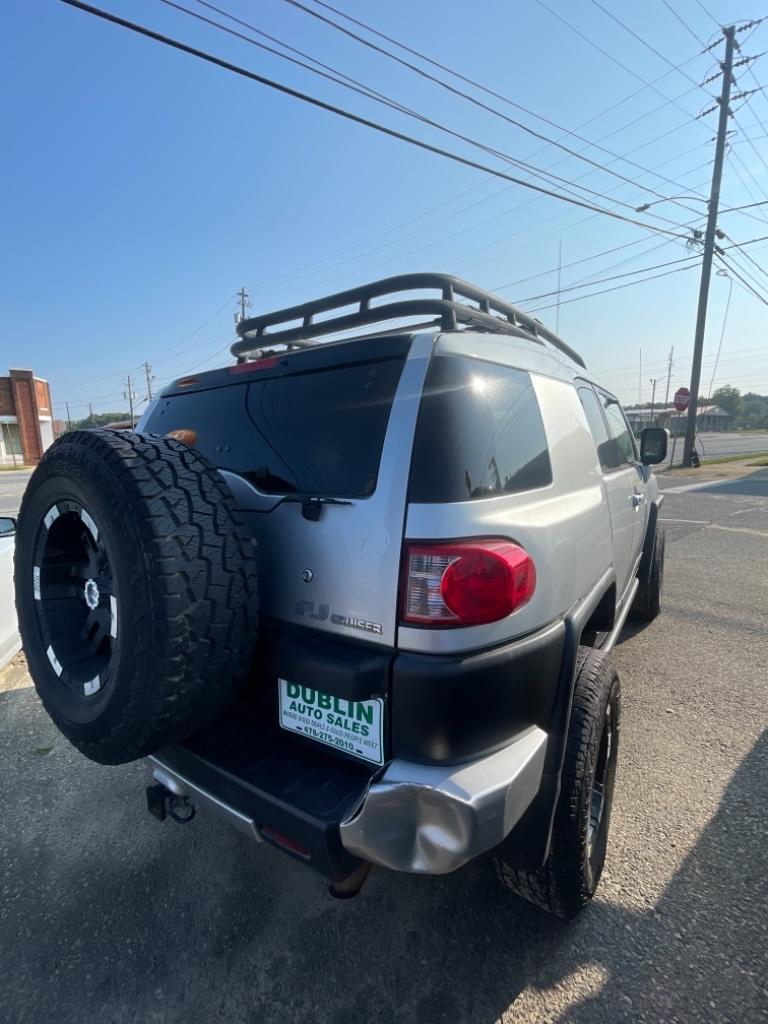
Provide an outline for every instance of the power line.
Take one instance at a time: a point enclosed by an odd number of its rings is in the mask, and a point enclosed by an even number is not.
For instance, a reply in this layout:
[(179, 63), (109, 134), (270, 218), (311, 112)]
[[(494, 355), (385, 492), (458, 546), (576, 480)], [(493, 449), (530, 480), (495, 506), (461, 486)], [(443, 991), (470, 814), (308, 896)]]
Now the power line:
[(720, 23), (711, 13), (705, 6), (701, 0), (694, 0), (698, 6), (703, 12), (715, 25), (719, 30), (720, 26)]
[(741, 262), (737, 253), (731, 252), (728, 257), (732, 264), (734, 264), (744, 277), (753, 283), (754, 287), (759, 291), (766, 289), (765, 283), (757, 278), (754, 273)]
[[(412, 249), (404, 253), (399, 253), (399, 258), (404, 258), (415, 253), (442, 243), (467, 232), (475, 230), (483, 225), (499, 218), (503, 218), (509, 214), (517, 211), (538, 201), (540, 197), (536, 196), (512, 207), (483, 220), (472, 224), (448, 235), (437, 239), (433, 239), (428, 243), (414, 250)], [(511, 187), (508, 186), (491, 195), (460, 209), (453, 214), (432, 222), (426, 226), (428, 228), (433, 227), (445, 221), (453, 218), (482, 203), (495, 198), (503, 194), (508, 191), (511, 191)], [(330, 259), (325, 259), (307, 267), (307, 273), (313, 274), (312, 267), (320, 268), (328, 263)], [(394, 261), (398, 256), (377, 263), (372, 266), (368, 265), (365, 269), (374, 269), (378, 267)], [(473, 255), (475, 252), (488, 250), (486, 245), (479, 249), (475, 249), (454, 259), (461, 259)], [(406, 234), (403, 238), (407, 238), (414, 235), (424, 235), (425, 228), (419, 228)], [(342, 264), (352, 262), (360, 257), (350, 257), (344, 259), (332, 269), (338, 269)], [(684, 176), (690, 174), (704, 166), (709, 167), (709, 160), (703, 164), (684, 172)], [(366, 255), (370, 254), (386, 247), (393, 243), (385, 243), (367, 251)], [(290, 274), (291, 285), (288, 290), (293, 290), (296, 280), (296, 274), (301, 272), (300, 270)], [(516, 237), (520, 232), (513, 232), (512, 235), (505, 236), (491, 244), (497, 244), (512, 237)], [(591, 215), (576, 222), (565, 230), (583, 223), (591, 219)], [(684, 154), (678, 154), (664, 163), (672, 162)], [(555, 219), (559, 216), (559, 213), (545, 219), (551, 220)], [(688, 227), (693, 222), (688, 222), (684, 227)], [(641, 192), (636, 199), (644, 194)], [(550, 236), (544, 236), (542, 240)], [(277, 281), (284, 280), (284, 278), (281, 278)], [(275, 291), (274, 287), (269, 290)], [(450, 261), (455, 263), (455, 260)], [(585, 172), (588, 174), (592, 172)], [(704, 142), (702, 145), (706, 145)], [(343, 253), (338, 255), (344, 255)], [(403, 239), (398, 240), (402, 241)]]
[(751, 263), (766, 277), (768, 277), (768, 272), (747, 252), (737, 243), (727, 235), (725, 236), (739, 252)]
[[(369, 48), (460, 97), (522, 130), (542, 141), (548, 146), (554, 146), (574, 157), (625, 182), (638, 186), (637, 181), (610, 169), (603, 164), (586, 156), (582, 152), (574, 150), (557, 140), (551, 138), (496, 109), (400, 57), (355, 33), (329, 18), (307, 7), (298, 0), (285, 0), (285, 2)], [(586, 143), (588, 147), (595, 147), (618, 159), (624, 159), (608, 149), (563, 128), (553, 122), (547, 122)], [(504, 100), (534, 117), (540, 116), (512, 101)], [(646, 173), (655, 173), (631, 161), (627, 161)], [(356, 19), (352, 19), (371, 32), (376, 31)], [(649, 188), (648, 190), (661, 198), (669, 199)], [(691, 208), (680, 203), (676, 204), (690, 211)], [(434, 63), (423, 55), (419, 54), (421, 59)], [(320, 3), (324, 7), (330, 7), (326, 3)], [(485, 89), (473, 83), (477, 88)], [(464, 76), (456, 75), (464, 80)]]
[[(310, 264), (306, 264), (290, 272), (290, 279), (293, 280), (296, 274), (301, 274), (312, 271), (325, 265), (331, 261), (356, 251), (361, 247), (371, 242), (376, 241), (398, 231), (403, 227), (412, 225), (414, 221), (423, 219), (425, 217), (448, 205), (452, 202), (476, 190), (489, 182), (492, 179), (489, 177), (483, 182), (478, 183), (465, 189), (446, 200), (427, 210), (414, 214), (406, 221), (374, 236), (328, 257), (323, 258)], [(652, 84), (668, 76), (670, 72), (665, 72), (649, 83), (649, 86), (643, 86), (626, 95), (620, 100), (610, 105), (577, 126), (578, 129), (583, 128), (611, 112), (638, 95)], [(599, 142), (631, 127), (663, 108), (667, 104), (665, 103), (657, 107), (653, 108), (645, 113), (636, 117), (631, 121), (626, 124), (612, 130), (596, 141)], [(677, 130), (677, 126), (661, 134), (646, 142), (639, 144), (629, 151), (620, 158), (625, 160), (631, 154), (655, 142)], [(505, 192), (511, 190), (509, 186), (493, 194), (463, 208), (450, 216), (455, 216), (481, 203), (497, 197)], [(648, 172), (654, 174), (655, 176), (676, 186), (680, 187), (681, 183), (679, 179), (670, 179), (658, 174), (658, 169)], [(327, 4), (324, 5), (349, 20), (359, 24), (354, 18), (341, 12)], [(382, 37), (391, 42), (396, 42), (390, 37), (370, 27), (371, 32)], [(673, 162), (684, 154), (680, 154), (657, 166), (661, 167)], [(401, 43), (395, 43), (411, 53), (417, 51), (410, 51), (410, 48)], [(439, 67), (445, 67), (437, 62), (431, 61), (431, 58), (423, 57), (426, 61), (434, 63)], [(690, 89), (676, 98), (679, 99), (695, 90)], [(683, 63), (689, 63), (700, 55), (696, 55)], [(409, 234), (404, 237), (409, 237), (409, 235), (418, 233), (418, 230), (407, 233)], [(288, 280), (287, 275), (282, 278), (279, 278), (277, 284), (282, 280)], [(688, 190), (695, 193), (698, 189), (689, 187)], [(551, 166), (555, 166), (567, 158), (563, 158)], [(450, 72), (461, 78), (464, 78), (456, 72)], [(536, 153), (542, 152), (545, 146), (536, 151)], [(444, 218), (432, 224), (439, 223), (448, 218)], [(317, 4), (322, 0), (314, 0)], [(702, 147), (709, 143), (701, 143)], [(749, 214), (745, 214), (745, 216), (754, 216)], [(709, 167), (709, 162), (705, 165)], [(483, 87), (478, 85), (479, 89)], [(531, 157), (536, 154), (530, 154)], [(535, 199), (528, 202), (536, 201)]]
[(660, 0), (663, 4), (678, 21), (701, 46), (705, 48), (706, 44), (688, 24), (679, 14), (669, 2), (669, 0)]
[[(573, 181), (532, 165), (523, 160), (513, 157), (506, 152), (490, 146), (430, 118), (355, 80), (345, 75), (346, 81), (339, 77), (339, 72), (332, 68), (333, 74), (329, 74), (304, 62), (289, 56), (215, 20), (193, 11), (174, 0), (159, 0), (165, 5), (209, 25), (322, 77), (417, 120), (526, 171), (532, 176), (545, 180), (549, 184), (556, 181), (569, 194), (574, 195), (571, 189), (574, 185)], [(604, 170), (623, 181), (635, 185), (639, 184), (632, 179), (606, 168), (598, 162), (582, 156), (574, 151), (538, 133), (503, 115), (498, 115), (504, 119), (546, 141), (548, 145), (556, 145), (565, 150), (568, 154), (579, 158), (600, 170)], [(598, 198), (605, 199), (605, 194), (581, 185), (575, 185), (582, 191)], [(224, 16), (254, 31), (260, 32), (242, 20), (223, 12)], [(203, 0), (197, 1), (218, 12), (223, 10), (208, 3)], [(648, 187), (648, 191), (664, 200), (669, 198)], [(612, 201), (632, 211), (632, 206), (619, 200)], [(654, 214), (659, 219), (672, 224), (677, 222)], [(687, 210), (692, 209), (683, 203), (674, 203)], [(302, 10), (313, 13), (300, 5)], [(348, 32), (339, 26), (340, 31)], [(286, 0), (291, 4), (295, 0)], [(315, 15), (326, 21), (321, 15)], [(281, 46), (287, 45), (279, 41)], [(466, 97), (474, 102), (471, 97)]]
[[(755, 184), (756, 180), (749, 170), (747, 166), (736, 151), (731, 147), (728, 152), (727, 156), (729, 165), (736, 175), (743, 188), (752, 200), (754, 206), (762, 206), (762, 203), (755, 201), (755, 194), (745, 180), (735, 162), (736, 160), (742, 166), (745, 172), (749, 174)], [(761, 215), (763, 220), (768, 222), (768, 216), (765, 211), (760, 210)]]
[[(535, 0), (538, 4), (590, 46), (595, 49), (608, 59), (648, 87), (652, 88), (665, 102), (679, 110), (690, 120), (695, 122), (696, 118), (675, 101), (666, 96), (651, 83), (646, 82), (642, 77), (608, 51), (601, 47), (580, 30), (542, 0)], [(674, 70), (679, 70), (679, 66), (671, 65)], [(699, 84), (695, 82), (695, 87), (699, 89)]]
[[(585, 295), (575, 297), (561, 302), (561, 305), (580, 301), (611, 292), (630, 287), (687, 270), (694, 269), (699, 264), (693, 263), (687, 266), (679, 267), (672, 270), (668, 270), (636, 281), (628, 282)], [(550, 309), (555, 307), (556, 303), (543, 306), (531, 308), (528, 312), (535, 313)]]
[(768, 306), (768, 300), (755, 289), (735, 268), (723, 255), (717, 253), (717, 258), (723, 265), (734, 277), (738, 281), (762, 303)]
[(286, 95), (387, 136), (450, 160), (461, 165), (493, 175), (502, 179), (559, 200), (653, 232), (681, 238), (685, 237), (675, 232), (631, 218), (580, 199), (573, 198), (513, 176), (501, 171), (353, 113), (345, 109), (266, 77), (173, 38), (79, 0), (61, 0), (61, 2), (214, 65)]
[(573, 291), (578, 289), (592, 286), (639, 274), (645, 273), (662, 268), (699, 259), (698, 254), (681, 258), (623, 273), (571, 285), (560, 289), (526, 297), (515, 301), (514, 305), (519, 305), (556, 295)]
[(593, 4), (642, 45), (674, 70), (680, 73), (691, 82), (703, 89), (703, 86), (692, 77), (683, 71), (663, 54), (632, 29), (616, 15), (604, 7), (600, 0), (590, 0)]

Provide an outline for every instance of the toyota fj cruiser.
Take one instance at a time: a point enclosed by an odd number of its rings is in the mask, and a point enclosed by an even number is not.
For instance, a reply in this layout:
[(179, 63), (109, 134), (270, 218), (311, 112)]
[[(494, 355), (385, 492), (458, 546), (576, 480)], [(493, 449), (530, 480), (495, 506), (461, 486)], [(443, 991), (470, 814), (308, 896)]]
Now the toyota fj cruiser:
[(666, 457), (667, 432), (646, 429), (639, 450), (617, 399), (592, 378), (578, 354), (536, 320), (490, 294), (445, 274), (415, 274), (386, 280), (238, 323), (234, 365), (181, 378), (164, 390), (132, 432), (101, 430), (66, 433), (46, 453), (25, 491), (16, 549), (16, 593), (23, 644), (38, 693), (56, 725), (85, 756), (109, 765), (146, 757), (154, 778), (146, 797), (154, 815), (188, 821), (197, 805), (218, 813), (254, 840), (269, 843), (328, 876), (337, 895), (355, 894), (373, 863), (406, 872), (445, 873), (490, 852), (505, 885), (558, 916), (573, 917), (593, 896), (605, 859), (619, 742), (620, 688), (610, 654), (630, 610), (649, 621), (659, 613), (665, 545), (657, 520), (662, 499), (649, 467)]

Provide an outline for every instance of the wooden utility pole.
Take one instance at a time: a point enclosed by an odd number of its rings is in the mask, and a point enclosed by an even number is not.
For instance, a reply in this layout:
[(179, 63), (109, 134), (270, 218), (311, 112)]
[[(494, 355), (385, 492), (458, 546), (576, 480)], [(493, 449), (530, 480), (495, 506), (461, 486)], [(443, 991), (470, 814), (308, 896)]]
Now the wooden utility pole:
[(668, 368), (666, 388), (664, 405), (665, 409), (668, 405), (671, 380), (671, 374), (673, 366), (673, 360), (674, 346), (671, 346), (668, 363)]
[(735, 27), (731, 26), (722, 30), (725, 38), (725, 56), (722, 65), (722, 88), (718, 102), (720, 107), (710, 196), (708, 206), (708, 215), (704, 243), (690, 388), (690, 403), (688, 410), (682, 465), (690, 468), (695, 447), (696, 422), (707, 309), (715, 242), (715, 235), (718, 213), (731, 90)]
[(129, 403), (131, 426), (132, 431), (135, 427), (134, 410), (134, 401), (137, 396), (134, 392), (130, 375), (127, 378), (127, 390), (123, 395), (128, 399)]
[(235, 317), (236, 321), (237, 322), (244, 320), (246, 316), (246, 309), (251, 307), (248, 294), (244, 286), (243, 285), (237, 294), (240, 304), (239, 321), (237, 313)]
[(145, 361), (144, 366), (146, 375), (147, 387), (148, 401), (152, 401), (152, 384), (151, 384), (153, 377), (151, 371), (151, 364), (147, 361)]

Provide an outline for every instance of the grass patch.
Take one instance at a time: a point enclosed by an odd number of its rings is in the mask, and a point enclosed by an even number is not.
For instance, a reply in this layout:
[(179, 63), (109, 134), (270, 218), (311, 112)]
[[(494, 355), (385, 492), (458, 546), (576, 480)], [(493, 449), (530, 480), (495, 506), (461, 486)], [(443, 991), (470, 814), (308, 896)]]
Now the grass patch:
[(0, 472), (7, 471), (11, 472), (14, 471), (28, 470), (33, 467), (21, 465), (16, 466), (3, 464), (5, 465), (0, 465)]
[(768, 454), (756, 460), (750, 462), (747, 464), (751, 467), (768, 467)]
[[(763, 452), (755, 452), (751, 453), (743, 453), (735, 455), (712, 458), (701, 458), (702, 465), (714, 465), (745, 461), (751, 459), (768, 459), (768, 455)], [(766, 464), (765, 462), (760, 462), (761, 465)]]

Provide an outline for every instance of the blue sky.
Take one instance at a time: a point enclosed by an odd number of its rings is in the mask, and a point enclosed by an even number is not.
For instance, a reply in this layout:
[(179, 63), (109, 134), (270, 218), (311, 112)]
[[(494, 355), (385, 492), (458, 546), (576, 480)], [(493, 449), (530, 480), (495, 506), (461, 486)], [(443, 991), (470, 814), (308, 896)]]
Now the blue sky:
[[(144, 398), (141, 363), (151, 360), (158, 385), (194, 367), (222, 364), (233, 336), (234, 293), (244, 284), (259, 312), (395, 273), (417, 270), (448, 270), (528, 307), (554, 328), (553, 298), (532, 298), (555, 289), (558, 246), (562, 240), (562, 287), (684, 258), (683, 244), (531, 192), (376, 134), (50, 0), (7, 0), (0, 11), (0, 93), (3, 97), (3, 155), (0, 164), (0, 309), (0, 367), (29, 366), (50, 380), (58, 416), (68, 400), (73, 417), (122, 407), (123, 377), (131, 371)], [(670, 0), (687, 28), (659, 1), (605, 0), (605, 6), (681, 71), (676, 71), (609, 18), (592, 0), (545, 1), (601, 49), (602, 54), (535, 0), (386, 0), (331, 0), (338, 7), (563, 127), (645, 168), (607, 154), (509, 105), (474, 92), (499, 110), (597, 161), (598, 169), (568, 155), (384, 58), (281, 0), (216, 0), (218, 6), (451, 128), (605, 196), (595, 201), (621, 213), (655, 197), (708, 192), (716, 115), (694, 119), (710, 102), (694, 84), (713, 72), (712, 57), (696, 56), (717, 26), (695, 0)], [(627, 402), (650, 399), (650, 377), (658, 377), (663, 398), (668, 349), (676, 349), (671, 389), (688, 381), (699, 275), (695, 269), (579, 301), (566, 301), (609, 284), (562, 293), (559, 331)], [(362, 114), (522, 177), (527, 173), (152, 0), (103, 0), (103, 7)], [(768, 308), (736, 282), (715, 384), (768, 393)], [(768, 96), (760, 91), (740, 110), (724, 175), (723, 206), (737, 206), (768, 198)], [(703, 390), (709, 386), (729, 288), (726, 278), (714, 278), (705, 351)], [(738, 243), (768, 234), (768, 204), (743, 213), (722, 214), (720, 224)], [(667, 201), (638, 219), (672, 230), (691, 220), (702, 226), (704, 203), (693, 201), (689, 211)], [(758, 13), (728, 0), (707, 0), (706, 6), (719, 22)], [(768, 20), (749, 36), (744, 53), (768, 50)], [(739, 254), (739, 265), (768, 293), (766, 276)], [(768, 240), (747, 249), (768, 267)], [(753, 65), (758, 80), (768, 82), (768, 56)], [(592, 261), (588, 257), (629, 243), (634, 245)], [(196, 0), (179, 1), (204, 14)], [(620, 182), (607, 167), (634, 181)], [(759, 84), (744, 74), (743, 88)]]

